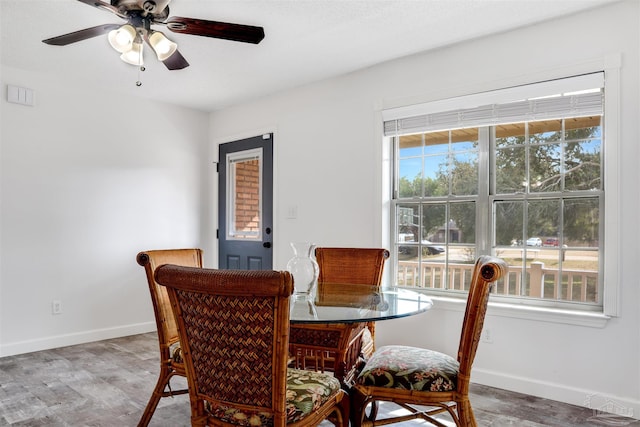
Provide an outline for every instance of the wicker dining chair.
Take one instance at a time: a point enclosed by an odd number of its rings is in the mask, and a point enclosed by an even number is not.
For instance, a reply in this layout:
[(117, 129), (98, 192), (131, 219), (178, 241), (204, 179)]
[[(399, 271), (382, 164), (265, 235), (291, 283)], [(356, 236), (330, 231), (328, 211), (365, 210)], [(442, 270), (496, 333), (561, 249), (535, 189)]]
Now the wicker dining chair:
[(337, 426), (349, 426), (349, 401), (338, 380), (329, 374), (287, 368), (290, 308), (290, 297), (293, 292), (293, 278), (289, 272), (261, 271), (217, 270), (166, 265), (158, 268), (155, 275), (156, 281), (167, 288), (178, 325), (187, 375), (191, 408), (191, 422), (193, 426), (316, 426), (327, 418)]
[[(354, 378), (355, 368), (360, 360), (366, 360), (374, 352), (375, 322), (369, 322), (365, 324), (328, 324), (324, 325), (310, 324), (299, 324), (291, 326), (290, 351), (293, 365), (298, 368), (337, 372), (344, 384), (349, 385)], [(385, 261), (389, 258), (389, 250), (376, 248), (357, 248), (317, 247), (315, 253), (319, 268), (317, 294), (322, 295), (326, 286), (337, 285), (369, 285), (376, 288), (380, 288)]]
[(145, 251), (137, 254), (136, 260), (145, 270), (155, 316), (160, 354), (160, 373), (155, 387), (139, 422), (138, 427), (146, 427), (149, 423), (161, 398), (188, 393), (187, 388), (172, 390), (170, 382), (171, 378), (176, 375), (186, 377), (184, 364), (182, 360), (180, 343), (178, 337), (177, 326), (173, 315), (166, 288), (157, 284), (154, 279), (155, 270), (159, 265), (168, 264), (197, 267), (202, 267), (202, 249), (168, 249)]
[[(436, 414), (448, 412), (457, 426), (477, 426), (469, 398), (469, 384), (472, 367), (483, 325), (492, 284), (506, 274), (508, 267), (504, 261), (496, 257), (480, 256), (476, 262), (473, 272), (460, 339), (457, 358), (431, 350), (406, 346), (386, 346), (379, 348), (369, 360), (361, 372), (356, 383), (352, 389), (352, 423), (355, 427), (383, 425), (419, 418), (438, 426), (446, 425), (433, 418)], [(377, 420), (377, 405), (379, 401), (392, 402), (410, 411), (408, 415), (399, 415)], [(418, 409), (415, 405), (423, 407)]]
[[(325, 283), (342, 283), (370, 285), (376, 288), (380, 288), (385, 264), (390, 254), (387, 249), (373, 248), (341, 248), (319, 247), (316, 251), (316, 257), (319, 267), (318, 288), (322, 288)], [(372, 355), (375, 349), (375, 322), (367, 322), (368, 331), (364, 332), (361, 354), (367, 359)]]

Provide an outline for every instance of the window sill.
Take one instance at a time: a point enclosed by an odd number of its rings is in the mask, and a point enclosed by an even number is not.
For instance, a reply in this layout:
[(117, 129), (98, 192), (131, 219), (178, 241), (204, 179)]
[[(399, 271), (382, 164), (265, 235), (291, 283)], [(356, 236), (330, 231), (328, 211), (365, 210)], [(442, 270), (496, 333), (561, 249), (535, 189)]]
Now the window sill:
[[(542, 322), (556, 323), (597, 328), (602, 328), (606, 326), (607, 322), (611, 317), (601, 313), (572, 310), (553, 309), (551, 308), (526, 306), (493, 302), (489, 302), (488, 315), (530, 320)], [(464, 311), (467, 300), (430, 295), (434, 303), (434, 309)]]

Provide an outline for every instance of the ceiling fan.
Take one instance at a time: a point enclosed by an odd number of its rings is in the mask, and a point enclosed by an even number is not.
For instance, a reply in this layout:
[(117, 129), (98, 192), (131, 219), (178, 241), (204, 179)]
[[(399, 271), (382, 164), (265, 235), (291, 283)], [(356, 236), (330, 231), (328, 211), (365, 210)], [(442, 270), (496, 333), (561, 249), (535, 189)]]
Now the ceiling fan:
[(88, 5), (111, 12), (128, 22), (124, 24), (105, 24), (42, 40), (45, 44), (63, 46), (108, 33), (109, 42), (121, 55), (122, 60), (133, 65), (143, 66), (142, 50), (144, 41), (150, 46), (158, 58), (170, 70), (182, 69), (190, 65), (177, 49), (177, 44), (167, 38), (162, 32), (151, 29), (151, 25), (161, 25), (173, 32), (257, 44), (264, 38), (264, 29), (261, 27), (181, 17), (169, 17), (169, 4), (171, 0), (113, 0), (109, 3), (101, 0), (77, 0)]

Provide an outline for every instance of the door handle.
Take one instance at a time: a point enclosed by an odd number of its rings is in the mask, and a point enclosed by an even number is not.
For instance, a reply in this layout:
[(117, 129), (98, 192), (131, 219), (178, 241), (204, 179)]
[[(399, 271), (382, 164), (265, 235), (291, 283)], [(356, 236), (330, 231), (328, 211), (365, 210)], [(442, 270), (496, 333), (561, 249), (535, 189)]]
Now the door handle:
[(264, 248), (271, 248), (271, 242), (264, 242), (263, 245)]

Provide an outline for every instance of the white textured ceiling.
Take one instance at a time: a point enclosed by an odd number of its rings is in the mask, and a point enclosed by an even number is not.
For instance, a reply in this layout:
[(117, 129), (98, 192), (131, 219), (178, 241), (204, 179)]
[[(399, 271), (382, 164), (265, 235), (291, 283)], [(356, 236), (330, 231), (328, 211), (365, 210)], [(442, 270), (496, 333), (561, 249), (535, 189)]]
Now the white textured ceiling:
[[(101, 24), (124, 22), (117, 16), (74, 0), (0, 0), (0, 24), (1, 62), (5, 66), (48, 73), (62, 83), (131, 94), (207, 111), (212, 111), (283, 90), (352, 71), (403, 56), (547, 20), (610, 3), (617, 0), (173, 0), (170, 5), (171, 15), (261, 26), (265, 29), (265, 39), (257, 45), (165, 32), (167, 36), (178, 43), (180, 51), (192, 66), (183, 70), (169, 71), (147, 52), (145, 56), (146, 71), (139, 73), (137, 67), (125, 64), (108, 44), (106, 35), (65, 46), (48, 46), (40, 40)], [(134, 85), (139, 78), (143, 83), (141, 87)]]

